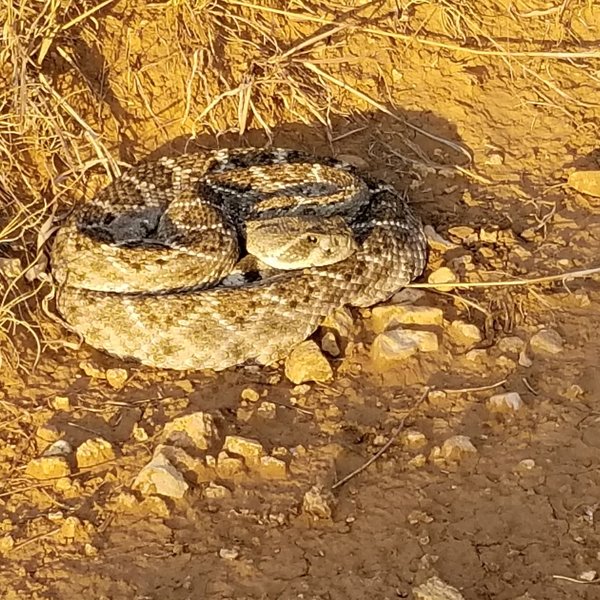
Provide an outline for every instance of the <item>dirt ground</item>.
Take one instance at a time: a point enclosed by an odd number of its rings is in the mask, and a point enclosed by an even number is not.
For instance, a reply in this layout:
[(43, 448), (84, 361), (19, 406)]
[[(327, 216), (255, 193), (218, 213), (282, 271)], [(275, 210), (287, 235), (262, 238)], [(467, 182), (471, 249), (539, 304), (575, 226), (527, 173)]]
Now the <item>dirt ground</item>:
[[(52, 320), (51, 285), (43, 279), (12, 274), (5, 260), (17, 258), (38, 275), (47, 269), (46, 248), (37, 253), (53, 209), (60, 218), (68, 207), (106, 182), (106, 172), (143, 158), (198, 148), (270, 143), (362, 161), (371, 172), (408, 191), (416, 211), (450, 246), (433, 245), (426, 274), (446, 265), (466, 283), (531, 278), (599, 267), (600, 200), (566, 185), (571, 172), (600, 169), (597, 147), (600, 118), (600, 4), (591, 1), (383, 2), (268, 2), (174, 0), (152, 3), (123, 0), (98, 4), (4, 2), (5, 38), (1, 124), (3, 157), (0, 256), (3, 260), (0, 365), (0, 597), (7, 600), (102, 599), (109, 600), (296, 599), (426, 598), (413, 591), (433, 575), (459, 590), (465, 600), (600, 599), (600, 527), (594, 518), (600, 505), (600, 414), (595, 404), (600, 398), (600, 288), (598, 276), (509, 287), (413, 291), (416, 306), (441, 308), (444, 321), (424, 327), (437, 335), (440, 347), (379, 368), (369, 352), (377, 333), (372, 310), (352, 310), (352, 327), (338, 338), (343, 355), (328, 358), (335, 374), (330, 382), (296, 386), (285, 377), (283, 365), (231, 369), (222, 373), (158, 371), (112, 358), (81, 344)], [(288, 465), (284, 478), (271, 479), (248, 473), (208, 484), (192, 477), (181, 500), (132, 489), (135, 478), (154, 453), (167, 423), (199, 410), (213, 417), (220, 436), (237, 435), (255, 440)], [(108, 459), (82, 469), (69, 458), (69, 472), (48, 480), (32, 477), (31, 464), (58, 438), (74, 448), (99, 437), (110, 444)], [(523, 406), (496, 411), (488, 399), (504, 392), (518, 392)], [(395, 433), (391, 445), (374, 463), (342, 485), (331, 487), (378, 452)], [(476, 326), (482, 340), (464, 340), (450, 324), (457, 319)], [(550, 332), (558, 347), (547, 353), (530, 341), (538, 331)], [(468, 437), (466, 451), (449, 452), (454, 436)], [(317, 489), (317, 508), (306, 508), (306, 494)], [(115, 368), (127, 370), (124, 382), (110, 380)]]

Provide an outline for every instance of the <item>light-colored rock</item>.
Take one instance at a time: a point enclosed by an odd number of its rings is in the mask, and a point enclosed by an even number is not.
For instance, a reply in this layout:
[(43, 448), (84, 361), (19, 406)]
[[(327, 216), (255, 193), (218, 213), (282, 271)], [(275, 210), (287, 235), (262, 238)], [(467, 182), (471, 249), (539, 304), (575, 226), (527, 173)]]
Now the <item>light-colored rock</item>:
[(20, 276), (23, 272), (22, 264), (19, 258), (6, 258), (2, 257), (0, 260), (0, 273), (6, 277), (10, 279), (14, 279)]
[(42, 452), (46, 450), (47, 448), (60, 439), (61, 433), (55, 425), (45, 424), (37, 428), (35, 435), (35, 439), (38, 451)]
[(0, 537), (0, 555), (4, 556), (9, 554), (15, 545), (15, 541), (12, 535), (8, 534)]
[(365, 171), (369, 170), (370, 165), (365, 159), (360, 156), (352, 154), (337, 154), (337, 159), (357, 168), (358, 169)]
[(67, 456), (71, 454), (73, 449), (70, 443), (66, 440), (62, 439), (55, 442), (44, 451), (43, 455), (44, 457), (59, 456)]
[(516, 336), (509, 336), (499, 340), (497, 346), (499, 351), (505, 353), (514, 354), (518, 355), (526, 346), (525, 342), (520, 337)]
[(535, 460), (531, 459), (522, 459), (517, 465), (516, 469), (521, 472), (527, 472), (532, 470), (536, 467), (536, 463)]
[(244, 464), (241, 458), (229, 456), (226, 452), (222, 451), (217, 455), (216, 470), (217, 474), (221, 479), (228, 480), (236, 480), (245, 475), (246, 471)]
[(137, 423), (134, 423), (132, 430), (132, 436), (136, 441), (141, 442), (146, 442), (149, 438), (148, 434), (144, 428)]
[(265, 455), (264, 447), (256, 440), (239, 436), (226, 436), (223, 446), (223, 451), (243, 457), (245, 462), (249, 466), (259, 466), (261, 458)]
[(79, 362), (79, 367), (82, 369), (86, 376), (93, 378), (100, 379), (105, 379), (105, 372), (97, 367), (90, 361), (85, 361)]
[(441, 448), (441, 457), (447, 462), (458, 462), (467, 457), (477, 454), (477, 450), (471, 441), (469, 437), (462, 435), (456, 435), (445, 440)]
[(299, 344), (295, 347), (287, 358), (285, 364), (285, 373), (287, 378), (295, 384), (303, 383), (308, 381), (323, 382), (330, 381), (333, 377), (333, 372), (329, 363), (316, 343), (312, 340), (308, 340)]
[(548, 355), (556, 355), (563, 351), (563, 339), (557, 332), (551, 329), (543, 329), (532, 336), (530, 340), (530, 349), (535, 354)]
[(412, 592), (415, 600), (464, 600), (464, 596), (455, 588), (447, 584), (437, 577), (434, 576), (426, 581), (425, 583), (413, 589)]
[(57, 411), (63, 411), (68, 412), (71, 408), (70, 401), (68, 397), (64, 396), (55, 396), (51, 403), (52, 408)]
[(482, 364), (487, 360), (488, 355), (486, 349), (472, 349), (465, 354), (465, 359), (473, 363), (477, 363)]
[(315, 485), (304, 494), (302, 507), (302, 511), (316, 520), (321, 519), (331, 519), (335, 505), (335, 499), (332, 493), (319, 485)]
[(445, 284), (435, 288), (441, 291), (449, 291), (455, 288), (451, 285), (445, 285), (458, 282), (458, 279), (456, 275), (450, 268), (446, 267), (441, 267), (431, 273), (428, 278), (428, 282), (432, 284)]
[(371, 347), (370, 355), (374, 365), (377, 369), (384, 370), (417, 354), (418, 350), (418, 346), (415, 340), (404, 335), (405, 332), (401, 330), (393, 330), (377, 335)]
[(350, 337), (353, 331), (354, 325), (354, 319), (352, 313), (348, 307), (342, 307), (335, 310), (323, 320), (321, 327), (325, 329), (329, 329), (336, 332), (342, 339), (346, 339)]
[(425, 353), (438, 351), (439, 347), (439, 343), (437, 335), (430, 331), (404, 330), (404, 334), (410, 339), (414, 340), (417, 345), (419, 351)]
[(230, 490), (224, 486), (219, 485), (212, 482), (205, 488), (203, 493), (204, 497), (208, 499), (217, 500), (222, 500), (233, 496)]
[(390, 304), (413, 305), (426, 296), (425, 291), (420, 289), (412, 288), (404, 288), (392, 296), (392, 298), (387, 302)]
[(260, 460), (259, 471), (262, 478), (273, 480), (279, 480), (287, 478), (287, 464), (282, 460), (272, 456), (262, 456)]
[(401, 440), (404, 447), (410, 449), (419, 449), (427, 444), (427, 438), (422, 432), (415, 430), (410, 429), (403, 432), (401, 436)]
[(444, 238), (437, 232), (434, 229), (431, 225), (426, 225), (424, 228), (424, 232), (426, 236), (428, 244), (432, 250), (436, 250), (440, 252), (445, 252), (452, 249), (457, 248), (456, 244), (449, 241)]
[(448, 229), (448, 233), (452, 236), (458, 239), (462, 242), (469, 243), (473, 242), (477, 240), (477, 236), (474, 229), (468, 226), (456, 226)]
[(578, 576), (578, 579), (582, 581), (589, 582), (595, 581), (597, 578), (597, 571), (593, 570), (582, 571)]
[(128, 373), (126, 369), (120, 368), (110, 368), (106, 370), (105, 375), (106, 379), (110, 386), (117, 390), (122, 389), (125, 385), (127, 381), (128, 377)]
[(245, 388), (241, 393), (241, 399), (244, 400), (251, 402), (257, 402), (260, 398), (260, 394), (255, 390), (251, 388)]
[(239, 555), (239, 551), (235, 548), (231, 549), (226, 548), (222, 548), (219, 550), (219, 554), (220, 558), (227, 560), (233, 560), (237, 559)]
[(531, 360), (527, 354), (526, 349), (524, 349), (519, 353), (518, 364), (521, 366), (528, 368), (532, 366), (533, 365), (533, 361)]
[(496, 413), (512, 413), (517, 412), (523, 408), (523, 402), (520, 395), (516, 392), (509, 392), (505, 393), (497, 394), (488, 399), (487, 406), (490, 411)]
[(600, 170), (591, 170), (589, 171), (576, 171), (570, 174), (568, 180), (568, 185), (576, 191), (596, 197), (600, 197)]
[(277, 408), (276, 403), (264, 401), (266, 402), (261, 402), (256, 411), (257, 415), (261, 416), (262, 418), (271, 420), (277, 418)]
[(436, 325), (441, 326), (443, 323), (443, 314), (442, 310), (436, 307), (418, 306), (396, 304), (392, 305), (376, 306), (372, 311), (372, 328), (375, 333), (381, 333), (387, 330), (395, 329), (400, 325)]
[(102, 438), (95, 438), (87, 440), (78, 447), (76, 451), (76, 460), (78, 468), (82, 469), (102, 464), (115, 459), (115, 454), (111, 444)]
[(482, 333), (476, 325), (460, 320), (453, 320), (448, 329), (448, 333), (455, 343), (460, 346), (471, 346), (478, 343), (482, 340)]
[(204, 459), (193, 457), (187, 453), (185, 449), (177, 446), (172, 446), (159, 444), (155, 450), (154, 455), (162, 454), (185, 478), (196, 483), (207, 483), (213, 481), (216, 477), (216, 470), (213, 466), (209, 466)]
[(210, 414), (203, 412), (196, 412), (173, 419), (171, 422), (166, 424), (160, 438), (167, 443), (190, 449), (206, 450), (218, 436), (218, 432), (213, 418)]
[(341, 352), (334, 333), (328, 330), (323, 336), (321, 343), (321, 347), (324, 352), (335, 358), (336, 357), (340, 356)]
[(70, 476), (70, 468), (65, 456), (51, 456), (49, 457), (42, 457), (31, 460), (27, 465), (25, 472), (26, 475), (35, 479), (42, 480), (55, 479)]
[(505, 159), (503, 153), (499, 151), (492, 151), (487, 154), (485, 164), (495, 166), (499, 166), (503, 164)]
[(156, 453), (150, 462), (140, 471), (133, 484), (134, 489), (139, 489), (142, 493), (147, 495), (154, 494), (178, 499), (184, 496), (189, 487), (183, 476), (170, 462), (162, 453)]

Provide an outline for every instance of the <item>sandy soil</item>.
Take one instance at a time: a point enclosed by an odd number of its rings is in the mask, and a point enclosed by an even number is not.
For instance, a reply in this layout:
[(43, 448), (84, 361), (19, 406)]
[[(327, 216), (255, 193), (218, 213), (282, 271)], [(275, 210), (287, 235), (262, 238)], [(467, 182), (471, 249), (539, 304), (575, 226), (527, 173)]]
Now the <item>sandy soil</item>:
[[(329, 359), (335, 373), (332, 382), (295, 387), (284, 375), (283, 366), (233, 369), (220, 374), (160, 372), (110, 358), (77, 342), (40, 310), (45, 283), (22, 312), (42, 342), (40, 361), (30, 370), (38, 348), (27, 330), (2, 321), (10, 340), (2, 354), (0, 389), (0, 597), (8, 599), (295, 599), (414, 598), (413, 589), (434, 574), (459, 590), (466, 600), (600, 599), (600, 532), (594, 517), (599, 506), (600, 394), (600, 286), (594, 278), (536, 285), (423, 292), (416, 305), (443, 309), (444, 323), (428, 327), (440, 340), (439, 350), (414, 356), (380, 371), (369, 358), (375, 335), (371, 310), (355, 311), (343, 356)], [(599, 169), (598, 140), (600, 61), (572, 52), (598, 49), (600, 9), (594, 2), (433, 2), (363, 6), (355, 18), (360, 25), (313, 39), (342, 22), (343, 4), (286, 2), (286, 15), (264, 11), (284, 3), (139, 2), (122, 0), (79, 20), (85, 5), (66, 4), (56, 23), (76, 22), (44, 44), (36, 38), (29, 73), (44, 80), (99, 137), (94, 143), (70, 112), (63, 138), (38, 121), (21, 138), (36, 142), (14, 149), (14, 159), (37, 180), (45, 203), (56, 196), (60, 212), (106, 180), (101, 167), (82, 168), (103, 153), (123, 163), (198, 147), (237, 145), (267, 143), (270, 128), (274, 144), (362, 160), (372, 172), (408, 190), (421, 218), (455, 246), (445, 252), (433, 247), (427, 273), (447, 265), (465, 282), (540, 276), (599, 266), (600, 201), (565, 184), (571, 171)], [(167, 499), (131, 489), (135, 477), (152, 456), (166, 423), (197, 410), (213, 415), (221, 436), (239, 435), (259, 441), (267, 452), (285, 457), (287, 478), (273, 481), (250, 474), (218, 482), (225, 497), (210, 497), (206, 484), (192, 482), (183, 499)], [(33, 479), (26, 467), (58, 438), (75, 448), (95, 437), (108, 441), (115, 457), (83, 469), (71, 461), (68, 475), (48, 480)], [(16, 243), (0, 246), (0, 257), (31, 256), (40, 223), (30, 226)], [(403, 429), (378, 461), (330, 494), (331, 486), (379, 451), (402, 421)], [(541, 329), (556, 331), (563, 344), (554, 355), (527, 346)], [(519, 392), (524, 406), (501, 413), (490, 410), (488, 398), (502, 392)], [(476, 451), (443, 460), (444, 442), (456, 435), (467, 436)], [(478, 327), (483, 340), (469, 344), (456, 338), (450, 323), (457, 318)], [(319, 518), (303, 509), (303, 496), (316, 484), (322, 491), (325, 513)], [(106, 380), (107, 368), (126, 368), (127, 380), (118, 390)], [(85, 175), (47, 182), (65, 172), (73, 160)], [(397, 38), (365, 31), (371, 21)], [(241, 397), (247, 388), (261, 395), (255, 403)]]

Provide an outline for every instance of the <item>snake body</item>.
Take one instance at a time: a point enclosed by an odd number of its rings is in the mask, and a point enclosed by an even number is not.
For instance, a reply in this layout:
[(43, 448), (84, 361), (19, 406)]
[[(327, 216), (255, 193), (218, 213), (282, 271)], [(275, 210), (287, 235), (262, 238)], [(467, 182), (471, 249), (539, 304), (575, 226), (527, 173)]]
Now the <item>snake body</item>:
[[(319, 158), (291, 150), (255, 148), (213, 151), (142, 163), (124, 173), (90, 201), (78, 205), (57, 235), (52, 250), (53, 273), (59, 285), (57, 308), (71, 328), (92, 346), (119, 357), (134, 358), (149, 366), (174, 369), (223, 369), (243, 363), (271, 364), (288, 354), (294, 346), (312, 334), (324, 318), (343, 305), (365, 307), (383, 301), (423, 272), (426, 259), (426, 241), (420, 221), (411, 211), (404, 196), (390, 186), (360, 174), (354, 167), (331, 158)], [(255, 225), (267, 231), (266, 243), (259, 236), (256, 248), (278, 244), (273, 251), (279, 262), (281, 253), (290, 270), (274, 270), (266, 278), (224, 286), (223, 281), (247, 249)], [(318, 239), (319, 258), (305, 263), (293, 253), (309, 256), (313, 250)], [(313, 219), (317, 235), (304, 233), (303, 224)], [(347, 235), (336, 234), (336, 229), (345, 227), (353, 234), (352, 243), (346, 244)], [(281, 244), (279, 230), (286, 229), (287, 241)], [(292, 223), (291, 239), (286, 222)], [(296, 233), (294, 218), (300, 223)]]

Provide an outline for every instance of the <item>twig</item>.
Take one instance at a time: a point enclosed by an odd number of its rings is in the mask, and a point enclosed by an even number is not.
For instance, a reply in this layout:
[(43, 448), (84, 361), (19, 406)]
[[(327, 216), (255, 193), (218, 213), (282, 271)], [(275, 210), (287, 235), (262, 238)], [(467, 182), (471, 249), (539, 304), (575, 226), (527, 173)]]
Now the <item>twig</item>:
[(15, 545), (12, 549), (12, 551), (18, 550), (29, 544), (33, 542), (44, 538), (49, 537), (59, 532), (62, 528), (58, 527), (46, 532), (40, 533), (29, 538)]
[(423, 402), (427, 396), (431, 388), (430, 387), (426, 387), (421, 396), (411, 408), (402, 418), (398, 424), (393, 430), (388, 441), (377, 453), (359, 467), (332, 485), (332, 491), (343, 485), (366, 469), (387, 451), (395, 441), (401, 432), (408, 417), (412, 415)]
[(410, 288), (429, 289), (433, 288), (437, 289), (442, 288), (460, 288), (491, 287), (514, 286), (529, 285), (557, 281), (565, 281), (578, 278), (588, 278), (596, 274), (600, 273), (600, 267), (573, 271), (565, 273), (528, 279), (518, 279), (506, 281), (476, 282), (459, 282), (437, 283), (409, 283), (405, 287)]
[(507, 378), (500, 381), (490, 385), (474, 387), (455, 389), (444, 389), (440, 390), (448, 394), (455, 394), (485, 391), (499, 387), (503, 385), (507, 382)]
[(600, 578), (596, 578), (590, 581), (582, 580), (566, 576), (558, 575), (552, 575), (553, 579), (563, 580), (574, 583), (587, 585), (592, 584), (596, 584), (600, 583)]

